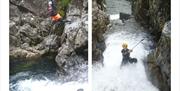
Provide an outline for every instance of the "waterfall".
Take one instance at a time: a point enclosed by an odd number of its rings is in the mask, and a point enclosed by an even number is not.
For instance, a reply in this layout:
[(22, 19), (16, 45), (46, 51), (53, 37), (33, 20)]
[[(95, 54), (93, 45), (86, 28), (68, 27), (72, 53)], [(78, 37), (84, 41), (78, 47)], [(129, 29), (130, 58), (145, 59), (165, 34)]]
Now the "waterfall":
[[(105, 41), (106, 47), (104, 52), (103, 53), (103, 58), (104, 56), (103, 62), (103, 66), (97, 64), (93, 65), (93, 69), (92, 84), (93, 91), (159, 91), (156, 87), (152, 85), (152, 84), (148, 79), (145, 72), (145, 68), (143, 64), (144, 61), (147, 61), (147, 55), (151, 52), (154, 47), (152, 39), (152, 36), (146, 33), (144, 28), (137, 23), (132, 16), (131, 18), (126, 20), (124, 24), (122, 22), (119, 17), (120, 17), (119, 14), (120, 12), (131, 15), (131, 3), (126, 0), (106, 0), (107, 8), (107, 14), (109, 14), (109, 17), (111, 26), (108, 31), (105, 35)], [(126, 42), (127, 44), (128, 42), (128, 47), (129, 49), (133, 48), (141, 39), (144, 39), (133, 51), (130, 55), (133, 58), (137, 58), (138, 62), (134, 64), (128, 64), (124, 66), (121, 69), (120, 67), (122, 60), (122, 52), (121, 54), (122, 47), (122, 43)]]
[(107, 35), (106, 44), (106, 48), (103, 54), (104, 58), (103, 65), (104, 63), (104, 66), (99, 68), (95, 67), (93, 69), (93, 91), (158, 91), (158, 89), (152, 85), (148, 79), (147, 79), (144, 66), (142, 61), (146, 61), (146, 58), (149, 52), (151, 51), (150, 46), (151, 46), (153, 42), (148, 39), (146, 39), (134, 49), (130, 56), (133, 58), (137, 58), (138, 60), (138, 62), (134, 64), (130, 64), (123, 66), (120, 70), (120, 66), (122, 59), (122, 53), (121, 55), (122, 46), (121, 46), (124, 41), (128, 42), (129, 47), (127, 48), (131, 48), (142, 39), (144, 38), (148, 38), (145, 36), (150, 36), (140, 31), (127, 31), (132, 29), (128, 28), (128, 30), (126, 31), (115, 32)]

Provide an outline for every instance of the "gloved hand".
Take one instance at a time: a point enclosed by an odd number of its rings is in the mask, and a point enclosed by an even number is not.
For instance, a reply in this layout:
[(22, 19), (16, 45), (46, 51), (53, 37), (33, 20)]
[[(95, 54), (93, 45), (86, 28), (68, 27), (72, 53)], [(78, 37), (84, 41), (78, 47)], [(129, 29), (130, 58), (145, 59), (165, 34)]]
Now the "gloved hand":
[(134, 50), (130, 49), (129, 52), (132, 52)]

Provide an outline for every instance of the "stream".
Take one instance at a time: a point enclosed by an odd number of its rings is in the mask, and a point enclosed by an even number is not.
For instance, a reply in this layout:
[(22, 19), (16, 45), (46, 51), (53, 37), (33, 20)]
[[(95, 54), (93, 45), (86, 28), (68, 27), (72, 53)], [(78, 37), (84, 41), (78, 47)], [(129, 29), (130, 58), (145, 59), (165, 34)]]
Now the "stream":
[[(99, 64), (97, 64), (93, 65), (93, 73), (92, 80), (93, 86), (92, 84), (93, 91), (160, 91), (154, 86), (153, 86), (146, 75), (145, 68), (143, 62), (147, 61), (147, 55), (151, 52), (154, 47), (153, 36), (149, 35), (144, 28), (137, 23), (134, 19), (134, 18), (127, 19), (124, 24), (119, 18), (119, 12), (125, 13), (127, 14), (131, 14), (131, 7), (130, 2), (129, 2), (125, 0), (106, 0), (107, 8), (107, 13), (108, 15), (109, 13), (111, 22), (110, 21), (111, 26), (107, 32), (105, 34), (105, 41), (106, 47), (104, 52), (103, 53), (104, 60), (103, 61), (103, 66)], [(122, 60), (122, 56), (121, 52), (122, 48), (122, 44), (125, 42), (128, 43), (128, 47), (129, 49), (133, 48), (141, 39), (144, 39), (139, 45), (134, 48), (132, 54), (131, 52), (130, 57), (135, 58), (137, 58), (138, 62), (137, 63), (129, 64), (126, 65), (121, 68), (120, 67)]]
[[(45, 57), (45, 58), (40, 59), (39, 61), (33, 64), (27, 63), (21, 63), (23, 64), (17, 63), (19, 64), (14, 63), (13, 64), (11, 60), (10, 67), (12, 67), (10, 71), (12, 72), (10, 75), (10, 80), (9, 84), (10, 88), (10, 91), (88, 91), (87, 72), (88, 69), (87, 64), (83, 64), (72, 67), (72, 71), (70, 68), (70, 75), (64, 76), (59, 76), (57, 73), (58, 66), (54, 60), (55, 59), (49, 59)], [(33, 66), (29, 66), (29, 64), (31, 65)]]

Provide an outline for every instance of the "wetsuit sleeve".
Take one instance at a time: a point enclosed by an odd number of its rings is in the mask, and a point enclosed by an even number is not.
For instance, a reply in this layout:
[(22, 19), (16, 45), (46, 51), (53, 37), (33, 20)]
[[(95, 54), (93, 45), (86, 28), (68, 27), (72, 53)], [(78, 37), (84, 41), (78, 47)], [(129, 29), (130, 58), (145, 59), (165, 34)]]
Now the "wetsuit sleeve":
[(120, 52), (124, 55), (127, 55), (129, 53), (129, 49), (125, 50), (124, 49)]

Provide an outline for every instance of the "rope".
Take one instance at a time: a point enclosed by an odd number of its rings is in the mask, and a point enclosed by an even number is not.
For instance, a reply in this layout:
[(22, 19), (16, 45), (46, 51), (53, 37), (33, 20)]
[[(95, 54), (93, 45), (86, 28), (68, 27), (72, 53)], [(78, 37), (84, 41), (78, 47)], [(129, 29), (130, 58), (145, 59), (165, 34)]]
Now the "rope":
[(144, 38), (140, 40), (132, 49), (132, 50), (144, 40), (146, 38)]

